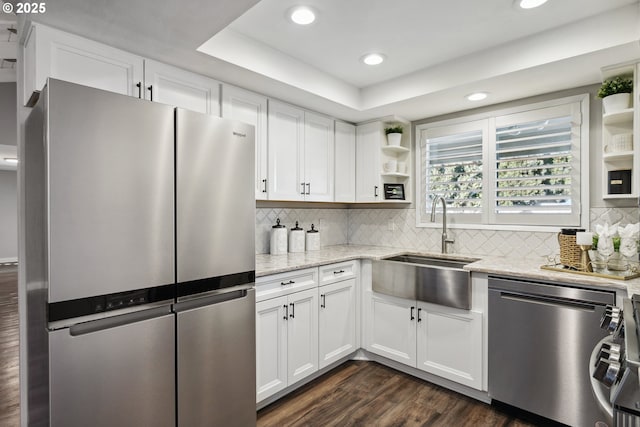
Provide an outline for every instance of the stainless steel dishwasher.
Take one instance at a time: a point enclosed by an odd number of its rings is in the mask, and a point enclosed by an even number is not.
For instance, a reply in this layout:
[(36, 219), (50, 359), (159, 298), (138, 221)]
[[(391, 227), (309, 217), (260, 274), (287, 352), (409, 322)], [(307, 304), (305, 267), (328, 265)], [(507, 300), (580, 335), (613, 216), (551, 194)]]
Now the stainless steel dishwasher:
[(588, 363), (592, 348), (607, 334), (597, 326), (607, 304), (615, 304), (615, 292), (586, 289), (565, 285), (489, 276), (489, 358), (488, 387), (491, 398), (571, 426), (593, 426), (596, 421), (605, 421), (599, 410), (591, 389)]

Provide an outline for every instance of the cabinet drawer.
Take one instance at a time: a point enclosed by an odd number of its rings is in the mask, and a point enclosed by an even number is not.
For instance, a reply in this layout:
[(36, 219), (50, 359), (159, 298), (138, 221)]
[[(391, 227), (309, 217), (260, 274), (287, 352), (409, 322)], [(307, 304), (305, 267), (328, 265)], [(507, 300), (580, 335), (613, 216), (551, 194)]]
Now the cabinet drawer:
[(291, 293), (313, 288), (318, 286), (318, 268), (309, 268), (278, 274), (256, 278), (256, 301), (261, 301), (276, 297), (287, 295)]
[(320, 281), (320, 286), (329, 284), (348, 279), (355, 278), (357, 275), (357, 269), (358, 261), (356, 260), (332, 264), (319, 267)]

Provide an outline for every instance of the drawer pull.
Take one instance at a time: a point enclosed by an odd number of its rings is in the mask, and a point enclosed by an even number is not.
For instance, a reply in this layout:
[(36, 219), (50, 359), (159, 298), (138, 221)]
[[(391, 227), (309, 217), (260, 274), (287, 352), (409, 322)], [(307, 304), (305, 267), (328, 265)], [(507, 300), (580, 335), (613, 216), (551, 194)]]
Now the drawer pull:
[(338, 274), (345, 273), (345, 270), (340, 270), (338, 271), (334, 271), (333, 274)]
[(283, 286), (291, 284), (295, 284), (295, 281), (291, 280), (287, 282), (281, 282), (282, 287)]

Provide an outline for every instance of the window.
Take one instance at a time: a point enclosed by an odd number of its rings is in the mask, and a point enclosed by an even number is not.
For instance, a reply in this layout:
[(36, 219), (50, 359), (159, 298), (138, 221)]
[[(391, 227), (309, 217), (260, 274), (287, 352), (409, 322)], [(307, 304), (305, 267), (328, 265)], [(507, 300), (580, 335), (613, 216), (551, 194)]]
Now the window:
[[(497, 111), (482, 118), (472, 117), (418, 126), (421, 182), (418, 186), (417, 225), (428, 224), (433, 200), (437, 197), (445, 198), (449, 222), (456, 224), (470, 224), (526, 226), (579, 226), (584, 219), (581, 215), (581, 206), (588, 206), (588, 124), (582, 117), (588, 117), (588, 97), (584, 95), (505, 111)], [(437, 211), (441, 211), (441, 204), (436, 204)]]

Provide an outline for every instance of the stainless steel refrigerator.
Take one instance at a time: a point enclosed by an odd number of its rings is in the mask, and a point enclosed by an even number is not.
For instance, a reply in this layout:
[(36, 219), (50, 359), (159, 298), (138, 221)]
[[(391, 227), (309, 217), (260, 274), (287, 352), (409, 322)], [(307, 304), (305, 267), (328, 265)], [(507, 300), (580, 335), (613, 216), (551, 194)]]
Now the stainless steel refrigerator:
[(244, 426), (255, 425), (255, 204), (253, 190), (254, 128), (248, 125), (56, 80), (50, 78), (27, 122), (23, 165), (24, 175), (28, 338), (27, 342), (29, 425), (74, 426)]

